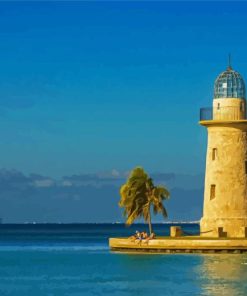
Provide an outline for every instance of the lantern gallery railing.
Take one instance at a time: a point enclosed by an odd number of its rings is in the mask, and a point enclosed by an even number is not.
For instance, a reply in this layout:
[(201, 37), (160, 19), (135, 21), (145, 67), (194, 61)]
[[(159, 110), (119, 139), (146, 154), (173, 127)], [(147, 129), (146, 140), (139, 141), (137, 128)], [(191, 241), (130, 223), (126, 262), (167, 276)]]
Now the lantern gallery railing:
[(200, 121), (215, 120), (238, 120), (245, 119), (247, 118), (246, 114), (246, 110), (242, 109), (241, 107), (235, 106), (227, 106), (223, 107), (211, 107), (201, 108), (200, 111)]

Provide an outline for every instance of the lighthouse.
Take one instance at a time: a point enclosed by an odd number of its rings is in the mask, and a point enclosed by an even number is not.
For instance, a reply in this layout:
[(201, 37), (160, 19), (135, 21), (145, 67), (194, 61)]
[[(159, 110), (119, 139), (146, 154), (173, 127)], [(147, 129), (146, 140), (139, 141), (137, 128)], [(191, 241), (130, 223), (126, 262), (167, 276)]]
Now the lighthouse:
[(207, 129), (208, 137), (206, 160), (205, 182), (204, 195), (203, 215), (200, 221), (200, 235), (197, 234), (186, 237), (187, 233), (181, 229), (181, 226), (172, 226), (170, 229), (170, 236), (159, 238), (149, 240), (147, 244), (143, 243), (137, 244), (127, 238), (109, 238), (109, 245), (112, 251), (124, 251), (156, 252), (175, 253), (180, 252), (191, 253), (195, 252), (218, 253), (247, 253), (247, 127), (245, 83), (243, 77), (231, 67), (230, 61), (227, 69), (220, 74), (215, 81), (214, 88), (214, 95), (211, 107), (200, 109), (200, 124)]
[(200, 111), (200, 125), (207, 128), (208, 138), (206, 160), (203, 215), (200, 221), (200, 228), (201, 236), (206, 237), (212, 237), (247, 238), (247, 126), (246, 109), (245, 82), (241, 75), (231, 67), (230, 62), (228, 68), (219, 75), (215, 81), (214, 88), (214, 95), (212, 107), (208, 108), (202, 108)]

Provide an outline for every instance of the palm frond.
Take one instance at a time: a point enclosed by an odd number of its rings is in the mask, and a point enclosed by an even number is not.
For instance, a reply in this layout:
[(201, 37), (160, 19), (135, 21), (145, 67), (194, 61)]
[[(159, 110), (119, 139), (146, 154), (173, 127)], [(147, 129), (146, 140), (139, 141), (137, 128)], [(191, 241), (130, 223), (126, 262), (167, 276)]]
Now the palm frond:
[(147, 221), (149, 217), (150, 213), (150, 202), (147, 201), (146, 204), (144, 204), (142, 208), (143, 216), (144, 220)]
[(164, 218), (167, 218), (168, 216), (167, 212), (164, 206), (162, 204), (161, 212)]
[(134, 221), (135, 220), (139, 217), (140, 214), (138, 213), (138, 209), (137, 209), (131, 213), (128, 217), (126, 221), (126, 225), (131, 225)]
[(137, 167), (132, 170), (125, 184), (122, 185), (120, 189), (120, 197), (119, 206), (125, 209), (124, 210), (123, 214), (126, 218), (126, 224), (129, 225), (133, 223), (137, 219), (143, 217), (146, 222), (147, 220), (151, 226), (150, 213), (150, 208), (153, 207), (154, 214), (160, 213), (166, 218), (168, 213), (162, 203), (162, 201), (169, 198), (170, 194), (168, 190), (163, 186), (154, 186), (153, 181), (144, 170), (142, 167)]
[(156, 185), (157, 192), (159, 196), (163, 199), (168, 199), (170, 196), (170, 194), (168, 190), (163, 186), (159, 186), (161, 185), (157, 186)]

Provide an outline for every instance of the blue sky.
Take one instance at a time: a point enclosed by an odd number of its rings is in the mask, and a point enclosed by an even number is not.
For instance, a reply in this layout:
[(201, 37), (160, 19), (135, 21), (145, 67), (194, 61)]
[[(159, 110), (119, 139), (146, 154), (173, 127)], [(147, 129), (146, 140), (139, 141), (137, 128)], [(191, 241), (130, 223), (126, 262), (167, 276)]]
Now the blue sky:
[(10, 169), (14, 168), (27, 174), (36, 173), (57, 177), (72, 174), (86, 173), (113, 170), (126, 171), (140, 164), (150, 172), (170, 172), (192, 174), (203, 173), (206, 147), (206, 131), (197, 124), (200, 106), (211, 106), (214, 78), (226, 68), (228, 52), (232, 52), (234, 68), (247, 78), (247, 21), (247, 3), (241, 2), (93, 2), (16, 2), (0, 2), (0, 114), (1, 124), (0, 167)]
[(226, 68), (228, 53), (232, 54), (234, 68), (247, 78), (247, 2), (96, 2), (0, 2), (0, 134), (1, 138), (0, 153), (0, 215), (4, 222), (104, 222), (123, 221), (119, 207), (119, 186), (125, 181), (127, 171), (140, 164), (151, 174), (155, 182), (166, 185), (171, 193), (171, 200), (166, 203), (170, 220), (199, 220), (202, 214), (203, 186), (206, 146), (206, 130), (198, 125), (200, 107), (212, 105), (214, 79)]

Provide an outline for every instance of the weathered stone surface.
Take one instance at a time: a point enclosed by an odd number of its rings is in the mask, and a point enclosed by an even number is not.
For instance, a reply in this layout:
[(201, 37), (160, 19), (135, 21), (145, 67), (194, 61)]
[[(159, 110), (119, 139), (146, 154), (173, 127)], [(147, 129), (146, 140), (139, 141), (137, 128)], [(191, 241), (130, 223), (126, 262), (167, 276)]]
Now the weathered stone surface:
[(170, 236), (173, 237), (181, 237), (182, 235), (182, 231), (181, 226), (171, 226), (170, 229)]
[(206, 162), (203, 217), (200, 222), (201, 232), (201, 236), (214, 237), (245, 238), (247, 233), (247, 166), (247, 120), (245, 120), (245, 100), (239, 99), (228, 99), (214, 99), (213, 106), (213, 120), (200, 122), (202, 125), (207, 127), (208, 133), (208, 142)]
[(189, 237), (173, 238), (169, 237), (161, 238), (150, 240), (147, 244), (143, 242), (140, 243), (134, 242), (127, 238), (109, 238), (109, 245), (112, 250), (126, 251), (131, 250), (137, 252), (149, 252), (151, 251), (168, 253), (173, 252), (195, 253), (206, 252), (225, 252), (238, 253), (247, 252), (247, 239), (242, 239), (234, 238), (236, 239), (222, 238), (205, 238), (199, 237), (192, 236), (194, 237)]

